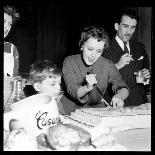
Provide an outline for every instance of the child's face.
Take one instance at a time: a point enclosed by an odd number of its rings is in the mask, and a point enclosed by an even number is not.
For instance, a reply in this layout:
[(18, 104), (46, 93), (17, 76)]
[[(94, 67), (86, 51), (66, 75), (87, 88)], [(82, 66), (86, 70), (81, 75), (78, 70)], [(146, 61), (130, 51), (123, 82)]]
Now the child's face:
[(40, 85), (40, 91), (38, 92), (43, 93), (48, 93), (50, 95), (55, 96), (59, 95), (61, 88), (60, 86), (61, 82), (61, 76), (50, 76), (52, 77), (48, 77), (43, 81), (42, 82)]

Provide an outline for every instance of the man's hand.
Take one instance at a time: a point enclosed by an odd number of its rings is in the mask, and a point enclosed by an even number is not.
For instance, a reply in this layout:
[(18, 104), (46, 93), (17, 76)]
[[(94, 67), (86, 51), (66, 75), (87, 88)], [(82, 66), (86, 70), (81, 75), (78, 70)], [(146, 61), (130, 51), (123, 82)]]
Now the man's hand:
[(133, 56), (127, 53), (123, 54), (125, 55), (122, 55), (119, 61), (116, 65), (117, 69), (121, 69), (122, 68), (126, 65), (130, 63), (130, 61), (134, 61), (132, 57)]
[(144, 68), (143, 70), (142, 68), (142, 75), (145, 79), (149, 79), (150, 77), (150, 71), (148, 69)]

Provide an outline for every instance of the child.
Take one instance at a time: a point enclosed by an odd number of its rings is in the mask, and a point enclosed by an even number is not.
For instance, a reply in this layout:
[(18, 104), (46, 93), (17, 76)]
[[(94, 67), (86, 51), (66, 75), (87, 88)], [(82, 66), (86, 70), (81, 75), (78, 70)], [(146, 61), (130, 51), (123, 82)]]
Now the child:
[(61, 114), (65, 114), (63, 107), (60, 101), (61, 97), (62, 97), (61, 92), (61, 75), (62, 75), (61, 71), (56, 64), (55, 65), (53, 61), (46, 60), (42, 60), (44, 61), (38, 61), (31, 65), (30, 74), (30, 80), (35, 90), (39, 93), (45, 93), (51, 95), (57, 102), (59, 111)]

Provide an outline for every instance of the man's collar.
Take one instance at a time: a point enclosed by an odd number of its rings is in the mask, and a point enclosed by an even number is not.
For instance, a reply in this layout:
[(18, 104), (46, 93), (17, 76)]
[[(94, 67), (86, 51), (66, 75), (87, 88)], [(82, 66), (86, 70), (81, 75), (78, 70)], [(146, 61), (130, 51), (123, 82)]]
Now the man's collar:
[[(117, 34), (115, 38), (118, 43), (121, 47), (123, 50), (124, 48), (124, 43), (122, 39), (121, 39)], [(129, 42), (127, 42), (127, 46), (129, 46)]]

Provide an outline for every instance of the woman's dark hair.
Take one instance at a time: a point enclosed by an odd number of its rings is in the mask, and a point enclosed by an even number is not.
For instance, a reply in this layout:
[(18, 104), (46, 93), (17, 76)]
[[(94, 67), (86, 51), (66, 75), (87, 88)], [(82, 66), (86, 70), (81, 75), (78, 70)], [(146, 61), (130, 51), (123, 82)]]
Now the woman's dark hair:
[(82, 45), (90, 38), (94, 38), (98, 40), (99, 41), (104, 41), (105, 43), (105, 49), (108, 45), (108, 42), (109, 38), (107, 33), (103, 28), (99, 28), (92, 26), (85, 28), (84, 29), (81, 34), (81, 38), (79, 42), (79, 47), (81, 48)]
[(20, 18), (20, 14), (18, 13), (17, 12), (14, 6), (4, 6), (4, 13), (9, 14), (7, 15), (12, 16), (12, 23), (15, 23), (16, 20)]

